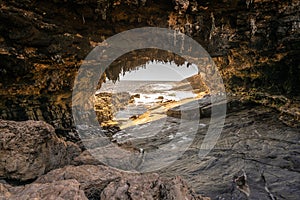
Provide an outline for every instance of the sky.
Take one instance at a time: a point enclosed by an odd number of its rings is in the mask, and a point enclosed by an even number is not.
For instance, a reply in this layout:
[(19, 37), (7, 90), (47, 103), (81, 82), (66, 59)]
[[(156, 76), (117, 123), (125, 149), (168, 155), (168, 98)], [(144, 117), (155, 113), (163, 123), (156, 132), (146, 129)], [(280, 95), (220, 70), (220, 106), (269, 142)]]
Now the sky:
[(145, 81), (180, 81), (186, 78), (196, 74), (198, 73), (198, 69), (196, 65), (193, 64), (188, 67), (186, 65), (178, 66), (174, 63), (166, 63), (166, 64), (158, 62), (158, 63), (154, 62), (150, 62), (146, 64), (146, 69), (144, 68), (140, 68), (136, 70), (130, 72), (126, 72), (125, 75), (120, 77), (120, 81), (124, 80)]

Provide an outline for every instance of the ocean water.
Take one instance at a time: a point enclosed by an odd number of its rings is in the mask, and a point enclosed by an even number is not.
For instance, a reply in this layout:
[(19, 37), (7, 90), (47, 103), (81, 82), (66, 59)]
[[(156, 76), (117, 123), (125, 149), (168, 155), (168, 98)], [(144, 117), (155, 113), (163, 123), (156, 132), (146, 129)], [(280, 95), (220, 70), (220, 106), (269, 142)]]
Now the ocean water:
[(153, 89), (164, 90), (172, 88), (174, 84), (178, 83), (177, 82), (167, 81), (135, 81), (121, 80), (123, 81), (118, 81), (114, 83), (112, 81), (108, 81), (102, 84), (101, 88), (97, 91), (97, 93), (104, 92), (110, 92), (115, 93), (122, 92), (137, 93), (141, 91), (148, 92), (146, 91), (152, 88)]
[(115, 113), (115, 119), (124, 121), (125, 120), (130, 120), (129, 118), (135, 115), (140, 115), (146, 112), (150, 108), (162, 102), (171, 101), (178, 101), (183, 99), (197, 97), (192, 91), (183, 91), (174, 89), (180, 82), (162, 81), (122, 81), (114, 83), (110, 81), (105, 82), (97, 93), (108, 92), (117, 95), (122, 92), (127, 92), (131, 95), (139, 94), (139, 96), (134, 98), (134, 102), (130, 104), (123, 109)]
[(161, 96), (163, 96), (165, 101), (170, 100), (174, 100), (176, 101), (196, 96), (192, 91), (176, 90), (173, 88), (180, 82), (160, 81), (122, 81), (114, 83), (110, 81), (104, 83), (101, 88), (96, 93), (107, 92), (114, 94), (122, 92), (127, 92), (131, 94), (132, 95), (136, 94), (140, 94), (140, 98), (138, 98), (138, 102), (146, 104), (149, 103), (157, 102), (157, 98)]

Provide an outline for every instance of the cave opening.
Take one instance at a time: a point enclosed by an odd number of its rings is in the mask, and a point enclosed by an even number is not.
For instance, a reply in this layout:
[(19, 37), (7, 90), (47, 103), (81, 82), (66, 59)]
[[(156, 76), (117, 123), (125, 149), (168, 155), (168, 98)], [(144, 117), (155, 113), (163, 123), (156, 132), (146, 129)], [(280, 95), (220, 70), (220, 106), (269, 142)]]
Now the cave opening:
[[(108, 135), (112, 137), (115, 133), (126, 129), (127, 131), (134, 127), (151, 123), (154, 121), (162, 120), (161, 123), (165, 120), (171, 108), (177, 107), (183, 104), (200, 98), (207, 94), (208, 90), (202, 79), (197, 65), (188, 62), (183, 58), (173, 53), (161, 50), (153, 49), (144, 49), (142, 50), (129, 52), (116, 60), (105, 70), (99, 82), (98, 88), (95, 94), (94, 109), (96, 113), (97, 119), (102, 128), (106, 130)], [(135, 128), (135, 133), (139, 135), (142, 133), (137, 133)], [(139, 132), (146, 132), (144, 129)], [(150, 130), (153, 132), (153, 126)]]
[[(142, 49), (132, 51), (121, 56), (114, 61), (104, 70), (100, 77), (97, 88), (93, 96), (93, 111), (97, 124), (91, 124), (87, 125), (82, 123), (77, 126), (82, 140), (86, 148), (92, 151), (92, 155), (96, 158), (118, 169), (133, 171), (147, 171), (161, 168), (168, 165), (179, 157), (193, 142), (199, 127), (204, 129), (208, 127), (209, 123), (206, 119), (200, 119), (200, 108), (210, 105), (212, 101), (211, 98), (212, 94), (203, 77), (203, 73), (199, 66), (176, 54), (164, 50), (156, 49)], [(179, 153), (174, 154), (174, 150)], [(158, 155), (162, 159), (157, 159)]]

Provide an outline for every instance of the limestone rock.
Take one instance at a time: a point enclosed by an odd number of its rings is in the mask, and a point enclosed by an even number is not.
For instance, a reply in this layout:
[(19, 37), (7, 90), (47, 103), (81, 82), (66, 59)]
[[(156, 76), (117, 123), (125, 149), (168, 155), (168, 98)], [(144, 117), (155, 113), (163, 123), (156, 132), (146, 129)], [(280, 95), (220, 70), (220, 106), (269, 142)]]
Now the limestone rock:
[(113, 115), (122, 108), (125, 107), (130, 99), (130, 94), (126, 92), (121, 92), (113, 94), (109, 92), (101, 92), (95, 96), (95, 102), (94, 106), (98, 121), (100, 123), (112, 120), (113, 119)]
[(74, 156), (78, 155), (80, 152), (80, 148), (71, 142), (66, 142), (56, 136), (54, 128), (46, 123), (38, 121), (33, 121), (17, 122), (0, 120), (0, 178), (13, 179), (23, 181), (34, 179), (43, 174), (53, 169), (61, 167), (70, 163)]

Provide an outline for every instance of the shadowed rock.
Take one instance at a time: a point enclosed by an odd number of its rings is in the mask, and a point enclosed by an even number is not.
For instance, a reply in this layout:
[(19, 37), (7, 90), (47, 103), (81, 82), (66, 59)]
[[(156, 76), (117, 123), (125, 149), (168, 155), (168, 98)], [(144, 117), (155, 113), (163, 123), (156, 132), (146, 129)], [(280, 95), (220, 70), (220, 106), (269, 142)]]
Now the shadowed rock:
[(0, 162), (0, 178), (13, 179), (23, 181), (34, 179), (50, 170), (64, 166), (70, 163), (74, 156), (78, 155), (81, 152), (78, 146), (71, 142), (66, 142), (56, 136), (54, 128), (50, 125), (44, 122), (36, 121), (17, 122), (0, 120)]
[(208, 200), (210, 199), (194, 193), (180, 177), (176, 177), (172, 179), (161, 178), (158, 174), (155, 173), (142, 175), (122, 172), (105, 166), (85, 165), (80, 166), (67, 166), (63, 168), (52, 171), (36, 180), (35, 182), (24, 186), (13, 187), (7, 184), (0, 184), (0, 198), (9, 199), (44, 199), (76, 199), (80, 200), (89, 199), (100, 199), (104, 200), (119, 199), (125, 200), (128, 199), (136, 200), (143, 199), (163, 199)]
[(75, 180), (63, 180), (59, 181), (55, 181), (51, 183), (42, 184), (38, 183), (34, 183), (23, 186), (14, 187), (10, 187), (8, 186), (9, 189), (6, 188), (6, 192), (2, 194), (0, 189), (0, 199), (3, 195), (4, 199), (14, 200), (23, 199), (21, 200), (40, 199), (63, 199), (68, 200), (66, 199), (79, 200), (87, 200), (87, 198), (84, 193), (84, 191), (80, 189), (80, 184)]
[(203, 200), (208, 199), (194, 193), (180, 177), (178, 177), (171, 179), (161, 178), (158, 174), (154, 173), (141, 175), (142, 174), (125, 173), (105, 166), (85, 165), (79, 166), (67, 166), (63, 168), (52, 171), (36, 180), (34, 184), (46, 184), (58, 181), (76, 179), (80, 184), (80, 188), (84, 190), (86, 195), (90, 199), (101, 199), (105, 200), (116, 199), (131, 199), (135, 200), (142, 199), (172, 199)]
[[(43, 122), (34, 121), (18, 122), (0, 120), (1, 158), (0, 173), (1, 171), (1, 177), (10, 181), (12, 180), (25, 181), (34, 179), (38, 177), (34, 182), (20, 186), (14, 186), (7, 184), (4, 180), (0, 185), (0, 199), (73, 199), (83, 200), (86, 199), (137, 199), (172, 199), (203, 200), (204, 198), (193, 191), (187, 185), (180, 177), (172, 178), (163, 178), (155, 173), (144, 175), (119, 171), (110, 167), (104, 166), (96, 160), (86, 151), (80, 154), (80, 149), (74, 144), (70, 142), (65, 142), (56, 136), (53, 127)], [(71, 163), (77, 164), (81, 166), (67, 165)], [(89, 163), (94, 165), (85, 165)]]

